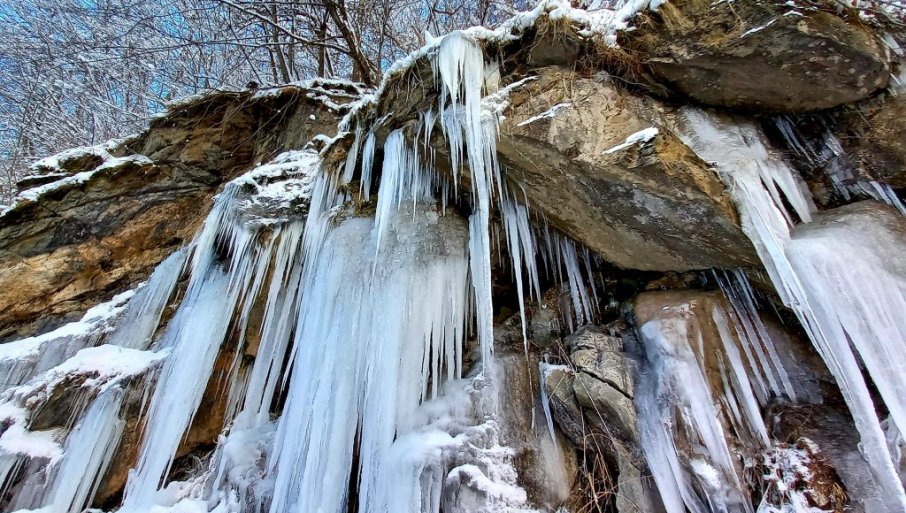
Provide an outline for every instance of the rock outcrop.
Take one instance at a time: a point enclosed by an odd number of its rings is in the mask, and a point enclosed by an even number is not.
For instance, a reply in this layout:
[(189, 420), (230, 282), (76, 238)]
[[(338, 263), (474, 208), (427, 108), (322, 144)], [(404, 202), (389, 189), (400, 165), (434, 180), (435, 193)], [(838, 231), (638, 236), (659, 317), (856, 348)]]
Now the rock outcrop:
[[(334, 417), (313, 432), (342, 450), (343, 468), (322, 457), (343, 508), (359, 512), (362, 461), (372, 457), (371, 473), (409, 479), (413, 497), (430, 487), (432, 506), (455, 513), (485, 509), (657, 513), (682, 509), (686, 499), (742, 511), (762, 502), (783, 510), (792, 495), (826, 511), (881, 511), (870, 498), (878, 493), (838, 387), (796, 319), (761, 273), (765, 242), (752, 234), (758, 208), (770, 210), (783, 237), (766, 240), (778, 257), (788, 258), (814, 238), (833, 242), (872, 276), (899, 280), (906, 272), (898, 256), (906, 245), (906, 220), (893, 207), (865, 201), (815, 213), (810, 223), (783, 214), (785, 187), (774, 187), (771, 165), (786, 157), (769, 145), (750, 113), (802, 113), (860, 101), (861, 122), (850, 108), (789, 118), (836, 120), (835, 132), (865, 178), (905, 188), (900, 95), (869, 97), (887, 84), (890, 67), (882, 45), (870, 29), (828, 12), (771, 2), (676, 1), (632, 19), (638, 29), (621, 33), (622, 48), (608, 47), (590, 19), (562, 5), (500, 35), (467, 42), (486, 68), (484, 113), (499, 122), (495, 149), (510, 193), (531, 212), (516, 228), (502, 224), (493, 192), (487, 212), (470, 200), (471, 169), (451, 169), (449, 134), (438, 127), (439, 87), (429, 50), (390, 75), (377, 95), (355, 102), (364, 92), (355, 84), (317, 83), (253, 92), (220, 92), (174, 104), (141, 135), (44, 159), (22, 183), (18, 203), (0, 213), (0, 338), (0, 348), (0, 438), (23, 433), (51, 440), (45, 453), (0, 449), (0, 456), (19, 458), (8, 482), (0, 458), (0, 507), (38, 507), (47, 502), (28, 491), (41, 489), (88, 404), (110, 390), (122, 394), (112, 422), (121, 429), (90, 506), (116, 509), (149, 427), (148, 398), (167, 373), (154, 378), (158, 363), (189, 362), (168, 388), (176, 391), (206, 361), (191, 389), (199, 409), (175, 433), (171, 460), (144, 484), (199, 478), (198, 502), (241, 491), (239, 509), (269, 503), (274, 493), (276, 454), (295, 442), (282, 422), (293, 414), (296, 427), (322, 421), (293, 409), (286, 383), (308, 394), (306, 373), (330, 359), (304, 407), (328, 409)], [(384, 142), (394, 129), (445, 178), (456, 172), (463, 190), (447, 204), (421, 190), (408, 229), (392, 232), (381, 247), (380, 200), (412, 198), (380, 183), (405, 167), (383, 169)], [(170, 254), (178, 257), (136, 351), (148, 365), (106, 388), (102, 370), (66, 367), (98, 348), (118, 351), (117, 329), (132, 328), (127, 291), (71, 324), (86, 310), (144, 280)], [(710, 127), (718, 135), (738, 127), (738, 155), (715, 151), (717, 163), (705, 161), (679, 136), (689, 101), (710, 105), (727, 124)], [(370, 199), (359, 189), (362, 164), (353, 152), (348, 182), (327, 184), (345, 165), (357, 133), (375, 135)], [(201, 279), (182, 248), (198, 235), (219, 192), (231, 208), (207, 237)], [(319, 359), (339, 345), (300, 344), (303, 318), (324, 329), (312, 338), (357, 342)], [(221, 323), (214, 329), (160, 344), (170, 326), (196, 326), (209, 317)], [(773, 203), (738, 208), (740, 185), (765, 188)], [(313, 224), (303, 224), (316, 178), (327, 201)], [(753, 181), (727, 186), (737, 158), (753, 159)], [(465, 218), (478, 211), (491, 220), (482, 244)], [(203, 356), (177, 360), (171, 351), (213, 341)], [(407, 339), (386, 352), (382, 340), (395, 312), (394, 337)], [(437, 265), (452, 255), (417, 248), (455, 246), (456, 266)], [(442, 297), (446, 302), (416, 320), (411, 312)], [(310, 260), (309, 236), (332, 250)], [(428, 118), (434, 130), (421, 140), (411, 132)], [(347, 222), (348, 237), (317, 238)], [(326, 279), (311, 297), (306, 272)], [(686, 493), (658, 492), (665, 476)], [(456, 233), (425, 228), (455, 219)], [(456, 275), (421, 286), (419, 271), (427, 277)], [(488, 291), (477, 280), (489, 260)], [(393, 258), (367, 260), (393, 245)], [(352, 390), (375, 382), (389, 390)], [(184, 324), (172, 323), (175, 311), (187, 312)], [(296, 367), (303, 345), (308, 368)], [(261, 396), (243, 396), (253, 381)], [(481, 339), (494, 324), (490, 349)], [(823, 208), (853, 199), (816, 202)], [(757, 152), (743, 146), (757, 136)]]
[(526, 195), (529, 206), (545, 216), (555, 226), (616, 265), (632, 269), (669, 271), (752, 265), (757, 260), (752, 247), (740, 228), (735, 208), (715, 172), (665, 127), (671, 108), (654, 100), (627, 92), (615, 79), (602, 74), (587, 78), (576, 73), (555, 68), (538, 69), (536, 78), (511, 93), (497, 148), (508, 179)]
[[(301, 147), (316, 134), (335, 132), (338, 114), (322, 101), (310, 98), (308, 89), (292, 86), (268, 92), (218, 93), (171, 106), (166, 116), (155, 119), (143, 134), (99, 148), (89, 148), (40, 161), (25, 186), (51, 179), (56, 181), (23, 192), (15, 204), (0, 215), (0, 287), (5, 291), (0, 300), (0, 339), (46, 330), (83, 312), (95, 303), (144, 279), (163, 258), (192, 239), (211, 206), (211, 199), (220, 185), (284, 149)], [(349, 93), (336, 100), (349, 102)]]
[(888, 95), (863, 102), (832, 116), (835, 134), (858, 171), (860, 176), (870, 180), (876, 180), (899, 189), (906, 188), (906, 141), (903, 136), (906, 131), (906, 91), (893, 95)]
[(708, 105), (759, 112), (798, 112), (826, 109), (863, 99), (887, 85), (890, 73), (886, 48), (876, 36), (862, 25), (816, 8), (798, 8), (771, 2), (709, 2), (698, 0), (683, 0), (666, 4), (656, 11), (644, 14), (636, 31), (626, 33), (624, 42), (657, 78), (676, 92)]
[(633, 398), (642, 363), (640, 355), (626, 349), (626, 339), (633, 345), (637, 345), (629, 330), (621, 335), (616, 325), (608, 327), (587, 325), (565, 339), (564, 344), (569, 353), (569, 366), (549, 366), (545, 368), (545, 388), (548, 395), (553, 418), (572, 443), (583, 452), (584, 469), (580, 480), (586, 486), (597, 480), (610, 480), (595, 484), (606, 490), (602, 499), (611, 500), (619, 513), (659, 512), (663, 509), (641, 452), (635, 409)]

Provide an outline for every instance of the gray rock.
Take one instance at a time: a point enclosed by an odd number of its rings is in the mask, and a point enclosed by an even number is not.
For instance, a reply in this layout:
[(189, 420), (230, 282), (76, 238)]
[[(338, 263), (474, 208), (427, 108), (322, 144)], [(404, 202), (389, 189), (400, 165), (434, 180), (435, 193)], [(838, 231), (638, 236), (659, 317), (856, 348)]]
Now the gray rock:
[(589, 421), (596, 425), (603, 431), (618, 437), (636, 442), (638, 438), (636, 426), (636, 413), (633, 400), (611, 385), (599, 380), (584, 372), (578, 372), (575, 377), (573, 388), (577, 401), (584, 409)]
[(668, 3), (649, 15), (637, 30), (626, 34), (625, 46), (646, 56), (646, 63), (655, 76), (678, 92), (710, 105), (759, 111), (794, 112), (826, 109), (865, 98), (887, 85), (890, 70), (884, 45), (862, 24), (851, 23), (828, 12), (817, 10), (794, 10), (778, 2), (687, 2)]
[(576, 475), (577, 463), (574, 451), (568, 450), (565, 437), (556, 430), (552, 441), (544, 416), (540, 396), (540, 382), (539, 359), (536, 353), (505, 351), (496, 355), (497, 380), (501, 385), (498, 389), (498, 400), (501, 405), (500, 435), (506, 445), (514, 451), (514, 461), (518, 476), (518, 482), (527, 491), (531, 503), (547, 506), (553, 510), (568, 497)]
[(661, 513), (665, 511), (660, 495), (653, 478), (648, 471), (644, 461), (637, 452), (630, 451), (621, 445), (615, 443), (615, 451), (618, 464), (617, 491), (615, 502), (616, 509), (620, 513)]
[(553, 369), (548, 374), (545, 380), (545, 385), (549, 395), (549, 402), (553, 417), (556, 423), (575, 446), (584, 447), (584, 439), (587, 433), (586, 424), (583, 414), (573, 391), (574, 376), (572, 372), (564, 369)]
[[(510, 108), (506, 111), (497, 147), (500, 159), (516, 189), (525, 191), (530, 208), (544, 215), (551, 224), (620, 267), (645, 270), (680, 271), (712, 267), (745, 266), (758, 262), (752, 246), (739, 227), (737, 212), (716, 173), (664, 126), (668, 125), (670, 109), (653, 99), (630, 94), (605, 75), (591, 78), (557, 68), (539, 69), (539, 77), (510, 95)], [(626, 145), (626, 140), (654, 127), (660, 131), (651, 138)], [(553, 116), (537, 117), (560, 104)]]
[(629, 398), (633, 397), (640, 364), (635, 358), (624, 351), (623, 342), (620, 337), (608, 335), (602, 327), (589, 325), (581, 328), (574, 334), (567, 338), (566, 342), (571, 351), (570, 358), (573, 364), (579, 371), (607, 384)]

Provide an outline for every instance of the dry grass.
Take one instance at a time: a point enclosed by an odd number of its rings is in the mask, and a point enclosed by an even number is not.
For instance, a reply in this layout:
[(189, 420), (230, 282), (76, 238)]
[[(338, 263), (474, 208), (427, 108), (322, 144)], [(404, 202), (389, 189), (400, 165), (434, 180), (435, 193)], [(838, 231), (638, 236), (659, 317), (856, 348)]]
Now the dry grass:
[(574, 513), (606, 513), (613, 511), (615, 498), (618, 490), (616, 477), (612, 473), (611, 468), (605, 456), (603, 444), (610, 442), (603, 439), (602, 435), (589, 433), (585, 436), (581, 450), (578, 474), (572, 495), (567, 505), (569, 510)]

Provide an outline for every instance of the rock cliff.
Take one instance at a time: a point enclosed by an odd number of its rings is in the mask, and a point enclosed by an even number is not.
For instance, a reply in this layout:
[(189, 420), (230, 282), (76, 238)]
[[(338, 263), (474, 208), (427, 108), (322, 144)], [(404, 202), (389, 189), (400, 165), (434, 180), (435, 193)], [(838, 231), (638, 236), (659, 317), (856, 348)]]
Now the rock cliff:
[(906, 370), (896, 357), (906, 348), (906, 269), (896, 260), (906, 246), (902, 73), (897, 58), (903, 36), (887, 26), (824, 2), (674, 2), (641, 2), (639, 11), (585, 11), (551, 0), (493, 30), (472, 29), (439, 39), (388, 70), (379, 90), (324, 79), (259, 91), (215, 92), (173, 104), (142, 133), (96, 147), (74, 149), (39, 161), (0, 220), (0, 503), (3, 510), (83, 511), (415, 511), (719, 512), (906, 511), (901, 457)]

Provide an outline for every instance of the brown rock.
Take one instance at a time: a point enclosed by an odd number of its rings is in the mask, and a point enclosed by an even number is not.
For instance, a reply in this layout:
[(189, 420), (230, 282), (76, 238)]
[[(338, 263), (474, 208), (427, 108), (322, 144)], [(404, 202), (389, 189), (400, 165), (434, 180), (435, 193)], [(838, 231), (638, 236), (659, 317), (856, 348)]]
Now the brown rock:
[(835, 133), (861, 177), (885, 183), (897, 188), (906, 188), (906, 110), (906, 90), (896, 95), (888, 95), (863, 102), (857, 108), (848, 110), (836, 116), (836, 126)]
[(700, 0), (684, 0), (665, 4), (644, 19), (637, 19), (638, 30), (625, 33), (624, 46), (640, 53), (655, 76), (678, 92), (708, 105), (759, 111), (796, 112), (825, 109), (865, 98), (886, 86), (889, 78), (889, 66), (885, 49), (878, 39), (862, 25), (849, 22), (825, 11), (789, 8), (781, 2), (707, 2)]
[[(22, 201), (0, 218), (0, 287), (5, 292), (0, 299), (0, 339), (33, 334), (78, 315), (101, 300), (144, 279), (161, 260), (191, 238), (209, 210), (212, 197), (222, 183), (286, 148), (299, 148), (319, 130), (335, 130), (338, 115), (319, 102), (308, 99), (305, 89), (293, 86), (256, 99), (250, 92), (234, 93), (219, 92), (171, 109), (165, 116), (154, 120), (147, 131), (111, 150), (115, 156), (144, 155), (152, 160), (125, 160), (120, 165), (103, 167), (86, 181), (60, 187), (34, 201)], [(89, 153), (87, 157), (61, 160), (58, 172), (71, 173), (94, 170), (99, 162)]]
[[(527, 194), (529, 207), (543, 214), (554, 225), (613, 263), (624, 268), (666, 271), (750, 265), (758, 261), (753, 249), (740, 229), (734, 206), (715, 172), (668, 130), (661, 129), (651, 140), (613, 149), (641, 130), (663, 127), (669, 115), (668, 109), (654, 100), (629, 94), (607, 77), (584, 78), (571, 72), (550, 68), (540, 71), (540, 77), (511, 95), (511, 106), (502, 125), (498, 151), (508, 179)], [(558, 110), (550, 117), (536, 118), (558, 104)]]

